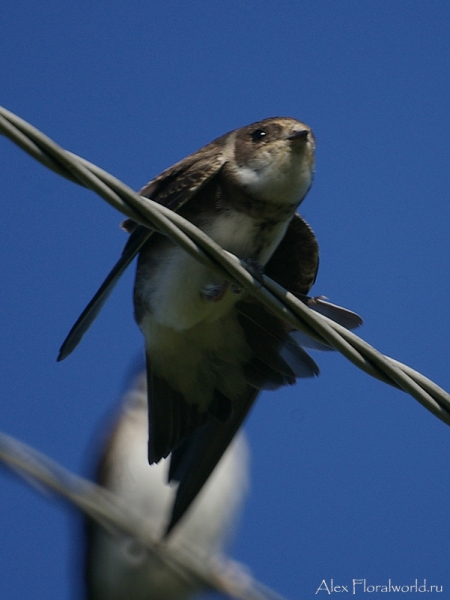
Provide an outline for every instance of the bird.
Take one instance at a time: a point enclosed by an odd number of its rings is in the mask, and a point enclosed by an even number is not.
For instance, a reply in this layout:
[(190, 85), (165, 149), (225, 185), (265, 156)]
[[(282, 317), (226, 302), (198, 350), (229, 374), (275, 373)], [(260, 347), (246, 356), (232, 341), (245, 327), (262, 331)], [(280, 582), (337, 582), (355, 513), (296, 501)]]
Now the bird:
[[(152, 464), (170, 456), (169, 480), (179, 482), (171, 518), (165, 533), (166, 538), (186, 512), (248, 414), (260, 392), (294, 384), (298, 377), (312, 377), (320, 373), (317, 364), (301, 346), (309, 346), (307, 335), (293, 335), (290, 327), (234, 282), (203, 265), (167, 237), (129, 219), (122, 225), (131, 234), (121, 257), (71, 330), (61, 348), (58, 360), (65, 358), (77, 345), (97, 315), (122, 272), (138, 253), (134, 292), (134, 315), (145, 341), (149, 402), (149, 427), (148, 460)], [(296, 210), (313, 184), (315, 137), (309, 125), (290, 117), (271, 117), (234, 130), (218, 138), (164, 171), (141, 189), (139, 193), (177, 212), (202, 230), (223, 248), (240, 258), (257, 279), (264, 273), (316, 310), (350, 328), (358, 326), (362, 321), (356, 314), (319, 298), (307, 296), (316, 278), (319, 262), (319, 247), (313, 231)], [(326, 345), (312, 341), (312, 347), (326, 349)]]
[[(157, 464), (149, 465), (146, 457), (147, 435), (147, 388), (145, 371), (141, 370), (135, 374), (118, 411), (114, 410), (114, 415), (103, 441), (96, 477), (98, 483), (113, 493), (143, 519), (156, 540), (160, 537), (169, 518), (175, 487), (167, 483), (169, 460), (163, 459)], [(84, 524), (83, 564), (86, 600), (185, 600), (200, 591), (201, 583), (193, 578), (185, 577), (160, 559), (156, 553), (148, 552), (140, 543), (129, 536), (105, 529), (88, 517)], [(192, 505), (192, 509), (168, 541), (167, 550), (180, 550), (194, 552), (199, 561), (221, 558), (227, 550), (241, 509), (249, 488), (249, 450), (245, 434), (240, 430), (220, 460), (213, 474)], [(98, 443), (99, 435), (94, 439)]]

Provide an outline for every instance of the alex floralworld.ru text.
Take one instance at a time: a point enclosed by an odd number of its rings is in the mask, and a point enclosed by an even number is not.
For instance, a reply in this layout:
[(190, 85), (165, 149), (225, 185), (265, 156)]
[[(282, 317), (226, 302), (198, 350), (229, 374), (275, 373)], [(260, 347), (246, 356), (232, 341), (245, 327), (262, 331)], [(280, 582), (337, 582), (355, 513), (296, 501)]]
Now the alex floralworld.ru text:
[(350, 594), (381, 592), (392, 593), (399, 592), (404, 593), (419, 592), (443, 592), (443, 585), (427, 585), (426, 579), (421, 580), (415, 579), (414, 584), (404, 585), (394, 584), (390, 578), (385, 584), (369, 584), (366, 579), (352, 579), (351, 584), (339, 584), (333, 579), (327, 580), (323, 579), (314, 594), (324, 593), (328, 594), (335, 593), (352, 593)]

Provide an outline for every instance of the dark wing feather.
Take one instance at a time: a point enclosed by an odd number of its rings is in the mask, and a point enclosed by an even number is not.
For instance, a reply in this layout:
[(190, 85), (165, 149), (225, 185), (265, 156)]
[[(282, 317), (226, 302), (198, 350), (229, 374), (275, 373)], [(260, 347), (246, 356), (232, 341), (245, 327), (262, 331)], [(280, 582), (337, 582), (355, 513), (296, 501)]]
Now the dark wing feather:
[(61, 346), (57, 361), (61, 361), (71, 354), (78, 345), (86, 332), (90, 327), (107, 300), (121, 276), (145, 243), (152, 232), (148, 229), (142, 226), (138, 226), (130, 236), (119, 260), (114, 266), (92, 299), (79, 317)]
[(246, 392), (233, 407), (233, 414), (224, 424), (216, 420), (211, 420), (185, 440), (173, 451), (169, 476), (171, 480), (180, 481), (172, 511), (171, 519), (165, 533), (166, 537), (184, 514), (212, 472), (249, 412), (258, 394), (257, 390), (249, 386)]
[(188, 406), (181, 394), (172, 388), (165, 379), (159, 377), (153, 372), (149, 358), (147, 356), (147, 371), (149, 418), (149, 431), (148, 454), (149, 463), (153, 464), (168, 456), (175, 446), (206, 422), (208, 417), (207, 413), (200, 412), (195, 405)]
[[(296, 377), (311, 377), (320, 373), (317, 364), (297, 343), (289, 334), (289, 328), (278, 318), (273, 315), (261, 304), (250, 299), (237, 304), (239, 322), (243, 330), (248, 344), (254, 353), (252, 360), (244, 366), (244, 372), (248, 383), (259, 390), (268, 389), (276, 389), (284, 385), (295, 383)], [(310, 227), (299, 215), (295, 214), (288, 227), (285, 235), (265, 268), (265, 273), (289, 291), (306, 294), (314, 283), (318, 267), (319, 255), (318, 243)]]
[[(298, 376), (312, 376), (318, 373), (318, 366), (293, 339), (282, 321), (269, 313), (265, 307), (251, 299), (236, 304), (239, 322), (254, 356), (243, 368), (249, 386), (238, 402), (233, 402), (231, 415), (223, 422), (213, 418), (176, 446), (172, 454), (169, 478), (180, 481), (166, 536), (181, 518), (206, 481), (242, 423), (261, 389), (276, 389), (284, 385), (293, 383)], [(300, 216), (296, 215), (289, 226), (285, 236), (266, 268), (266, 272), (282, 285), (302, 293), (307, 293), (314, 282), (318, 264), (318, 245), (312, 231)]]
[[(355, 313), (349, 310), (331, 303), (322, 298), (309, 298), (307, 294), (315, 281), (319, 265), (319, 250), (317, 241), (311, 228), (297, 213), (292, 220), (283, 239), (265, 268), (265, 274), (267, 275), (307, 304), (310, 308), (326, 316), (341, 325), (349, 329), (354, 329), (362, 324), (362, 319)], [(291, 338), (298, 345), (317, 350), (333, 350), (330, 346), (320, 342), (300, 331), (291, 332)], [(286, 343), (281, 353), (284, 357)]]
[(139, 190), (139, 194), (155, 201), (167, 207), (176, 212), (202, 188), (213, 177), (217, 174), (225, 162), (225, 155), (221, 152), (220, 138), (175, 164), (164, 171), (145, 186)]
[[(298, 332), (292, 334), (288, 325), (273, 315), (262, 305), (250, 297), (236, 304), (238, 319), (248, 343), (254, 354), (250, 362), (242, 366), (248, 385), (247, 391), (237, 403), (233, 403), (232, 412), (228, 419), (222, 422), (210, 418), (202, 427), (180, 442), (172, 452), (169, 478), (180, 482), (172, 512), (171, 520), (166, 531), (166, 536), (180, 520), (206, 481), (242, 423), (261, 389), (276, 389), (281, 386), (293, 383), (297, 377), (306, 377), (318, 374), (318, 367), (311, 357), (301, 348), (295, 336)], [(314, 309), (349, 327), (359, 326), (361, 319), (352, 312), (319, 299), (311, 299), (307, 295), (315, 280), (319, 263), (319, 251), (317, 241), (310, 227), (299, 215), (295, 215), (291, 222), (283, 239), (265, 269), (265, 273), (289, 291), (299, 297)]]
[(276, 390), (283, 386), (295, 384), (295, 377), (292, 373), (290, 376), (275, 370), (267, 368), (269, 367), (255, 355), (250, 361), (243, 365), (243, 372), (247, 383), (259, 391), (267, 390), (270, 391)]
[(350, 330), (354, 329), (362, 325), (363, 321), (359, 315), (349, 310), (329, 302), (324, 298), (318, 297), (316, 298), (310, 298), (307, 303), (310, 308), (323, 315), (331, 319), (337, 323)]
[[(320, 298), (306, 298), (306, 304), (313, 310), (327, 317), (346, 328), (352, 330), (362, 325), (363, 321), (359, 315), (352, 311), (329, 302), (324, 299)], [(295, 331), (290, 334), (297, 343), (304, 347), (317, 350), (326, 351), (335, 350), (332, 347), (320, 342), (300, 331)]]
[(319, 248), (318, 243), (312, 230), (299, 214), (295, 214), (288, 227), (285, 235), (264, 269), (264, 273), (283, 287), (295, 294), (307, 294), (315, 281), (319, 265)]
[[(254, 353), (254, 357), (249, 366), (245, 366), (248, 383), (259, 389), (276, 389), (284, 385), (295, 383), (297, 377), (311, 377), (319, 374), (319, 368), (315, 362), (297, 343), (289, 334), (288, 330), (283, 322), (272, 314), (262, 305), (258, 303), (241, 301), (236, 307), (239, 312), (238, 318), (245, 335), (248, 344)], [(264, 379), (252, 381), (250, 377), (261, 372), (261, 364), (268, 383), (264, 386)]]
[[(202, 149), (201, 154), (196, 153), (177, 163), (163, 172), (139, 191), (140, 195), (147, 197), (176, 211), (195, 196), (219, 171), (226, 159), (218, 146), (220, 138)], [(153, 232), (142, 226), (137, 226), (131, 235), (120, 258), (108, 275), (94, 296), (75, 323), (61, 347), (57, 360), (60, 361), (67, 357), (77, 346), (99, 313), (121, 276)], [(132, 228), (132, 220), (127, 220), (128, 227)]]
[(207, 410), (209, 415), (214, 418), (220, 422), (226, 422), (232, 416), (233, 412), (233, 408), (232, 401), (226, 396), (218, 390), (215, 390), (214, 396), (212, 401), (210, 405)]

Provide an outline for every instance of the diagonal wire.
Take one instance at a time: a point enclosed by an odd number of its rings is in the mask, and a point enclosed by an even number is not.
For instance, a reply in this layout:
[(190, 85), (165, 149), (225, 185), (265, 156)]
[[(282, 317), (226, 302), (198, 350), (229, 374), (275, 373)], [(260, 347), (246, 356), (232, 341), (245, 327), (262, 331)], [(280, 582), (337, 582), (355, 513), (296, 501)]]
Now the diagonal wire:
[(314, 311), (266, 276), (257, 281), (237, 258), (224, 250), (199, 229), (172, 211), (146, 198), (140, 196), (119, 180), (91, 163), (63, 149), (37, 129), (9, 111), (0, 107), (0, 131), (41, 163), (64, 177), (94, 191), (119, 211), (145, 225), (167, 235), (198, 260), (212, 269), (220, 271), (237, 282), (279, 316), (294, 327), (332, 346), (366, 373), (408, 393), (444, 422), (450, 425), (450, 395), (436, 384), (404, 364), (385, 356), (359, 337), (336, 323)]
[(10, 436), (0, 432), (0, 459), (10, 470), (40, 491), (44, 488), (74, 505), (114, 535), (122, 535), (131, 536), (151, 554), (156, 555), (161, 562), (179, 577), (199, 587), (212, 589), (237, 600), (284, 600), (280, 595), (261, 584), (249, 575), (243, 566), (221, 556), (205, 556), (195, 547), (185, 543), (175, 548), (159, 541), (150, 521), (112, 492), (74, 474), (41, 453)]
[[(408, 393), (444, 422), (450, 425), (450, 395), (435, 383), (416, 371), (396, 360), (385, 356), (359, 337), (341, 326), (312, 310), (269, 278), (263, 276), (261, 281), (256, 281), (239, 259), (224, 250), (188, 221), (162, 206), (137, 194), (133, 190), (105, 171), (59, 146), (37, 129), (11, 112), (0, 107), (0, 132), (48, 168), (70, 180), (94, 191), (123, 214), (149, 227), (167, 235), (203, 264), (230, 277), (255, 296), (276, 314), (294, 327), (333, 347), (366, 373)], [(169, 550), (156, 541), (143, 517), (134, 513), (110, 492), (76, 476), (16, 440), (0, 433), (0, 459), (23, 478), (37, 486), (38, 482), (75, 505), (107, 529), (131, 535), (151, 552), (157, 553), (159, 558), (179, 575), (241, 600), (283, 600), (280, 596), (255, 581), (234, 563), (217, 557), (206, 564), (204, 558), (196, 561), (196, 548), (185, 548), (183, 552)]]
[(450, 425), (450, 396), (435, 384), (401, 363), (388, 359), (354, 334), (323, 316), (311, 310), (267, 277), (263, 277), (263, 285), (255, 280), (236, 258), (222, 250), (219, 246), (189, 222), (162, 206), (138, 195), (127, 186), (106, 172), (60, 147), (38, 130), (12, 113), (0, 108), (0, 131), (42, 163), (63, 176), (95, 191), (117, 209), (147, 226), (158, 229), (170, 237), (204, 264), (216, 270), (220, 267), (230, 276), (263, 302), (274, 312), (298, 329), (333, 346), (357, 366), (371, 375), (408, 392), (422, 404), (446, 423)]

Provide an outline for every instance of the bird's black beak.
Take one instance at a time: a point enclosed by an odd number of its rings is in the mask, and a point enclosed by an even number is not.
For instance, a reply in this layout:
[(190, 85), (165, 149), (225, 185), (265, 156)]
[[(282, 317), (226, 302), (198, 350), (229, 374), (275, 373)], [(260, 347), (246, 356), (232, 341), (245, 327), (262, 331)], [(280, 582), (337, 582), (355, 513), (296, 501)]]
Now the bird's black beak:
[(297, 140), (302, 139), (306, 140), (308, 138), (309, 130), (304, 129), (302, 130), (297, 130), (295, 131), (287, 137), (287, 139), (292, 140)]

